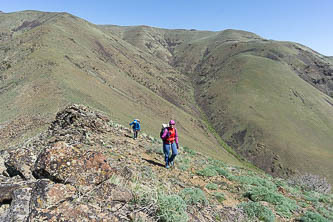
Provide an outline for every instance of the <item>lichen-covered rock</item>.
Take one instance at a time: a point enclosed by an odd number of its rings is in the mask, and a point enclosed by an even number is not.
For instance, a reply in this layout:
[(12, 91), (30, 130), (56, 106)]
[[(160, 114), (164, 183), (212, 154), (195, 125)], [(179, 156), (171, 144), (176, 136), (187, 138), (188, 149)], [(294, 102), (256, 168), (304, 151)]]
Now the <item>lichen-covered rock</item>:
[(72, 200), (74, 195), (75, 195), (76, 190), (74, 186), (67, 184), (56, 184), (51, 181), (47, 179), (44, 179), (37, 181), (32, 192), (33, 196), (31, 203), (31, 206), (33, 209), (38, 208), (44, 209), (49, 208), (53, 206), (57, 206), (60, 203), (67, 200)]
[(31, 192), (32, 188), (30, 187), (23, 187), (21, 188), (15, 189), (12, 194), (12, 198), (13, 198), (11, 202), (10, 207), (5, 214), (6, 215), (1, 215), (3, 221), (10, 222), (14, 221), (17, 222), (26, 222), (29, 216), (30, 210), (29, 205), (30, 207)]
[(112, 204), (112, 202), (116, 202), (118, 203), (120, 202), (125, 203), (130, 202), (133, 198), (133, 196), (131, 192), (123, 187), (113, 184), (109, 181), (106, 181), (97, 187), (84, 198), (91, 203), (93, 203), (100, 206), (101, 207), (106, 207)]
[[(65, 202), (71, 202), (74, 198), (76, 190), (74, 186), (67, 184), (57, 184), (47, 179), (43, 179), (36, 182), (34, 188), (32, 192), (32, 196), (30, 206), (31, 210), (30, 219), (32, 221), (58, 221), (59, 218), (61, 218), (61, 214), (67, 212), (57, 209)], [(61, 213), (58, 212), (61, 211)]]
[(128, 211), (128, 203), (132, 198), (131, 192), (122, 187), (118, 186), (107, 181), (93, 188), (85, 193), (81, 193), (80, 195), (75, 195), (75, 189), (72, 185), (54, 184), (53, 182), (46, 180), (40, 180), (36, 185), (33, 192), (32, 205), (31, 203), (32, 211), (30, 217), (30, 221), (57, 221), (61, 220), (66, 221), (130, 221), (127, 217)]
[(111, 177), (113, 171), (106, 158), (102, 153), (92, 150), (86, 150), (71, 146), (63, 142), (59, 142), (44, 150), (37, 159), (34, 172), (36, 177), (41, 178), (48, 178), (56, 182), (67, 183), (79, 186), (97, 185)]
[(124, 221), (114, 214), (106, 209), (102, 209), (93, 205), (89, 204), (80, 203), (65, 201), (56, 207), (42, 210), (33, 210), (28, 220), (32, 222), (41, 221), (47, 221), (51, 222), (62, 221), (68, 221), (72, 222), (81, 221), (79, 222), (98, 221), (104, 222), (111, 221)]
[(38, 153), (36, 149), (26, 149), (16, 148), (18, 149), (6, 150), (9, 154), (9, 156), (5, 162), (5, 166), (6, 166), (8, 174), (11, 176), (19, 175), (21, 177), (26, 180), (34, 180), (32, 173), (37, 156)]

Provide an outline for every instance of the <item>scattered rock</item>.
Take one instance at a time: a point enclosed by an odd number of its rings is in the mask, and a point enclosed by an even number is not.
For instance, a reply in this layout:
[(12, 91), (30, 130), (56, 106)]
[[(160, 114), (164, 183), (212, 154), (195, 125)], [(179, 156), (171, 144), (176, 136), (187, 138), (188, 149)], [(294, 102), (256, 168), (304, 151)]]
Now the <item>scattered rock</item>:
[(34, 173), (37, 178), (47, 178), (55, 182), (66, 183), (72, 184), (78, 186), (82, 186), (97, 185), (110, 178), (113, 173), (112, 169), (108, 163), (106, 157), (102, 153), (91, 150), (78, 149), (63, 142), (59, 142), (46, 149), (40, 155), (36, 163)]

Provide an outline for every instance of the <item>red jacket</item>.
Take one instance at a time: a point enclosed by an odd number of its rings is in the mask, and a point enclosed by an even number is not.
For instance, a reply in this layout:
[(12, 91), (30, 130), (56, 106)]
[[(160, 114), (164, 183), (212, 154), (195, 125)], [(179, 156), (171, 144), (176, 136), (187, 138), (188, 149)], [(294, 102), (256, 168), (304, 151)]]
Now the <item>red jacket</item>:
[(167, 144), (171, 143), (176, 142), (177, 145), (178, 143), (178, 135), (177, 130), (178, 129), (169, 127), (165, 129), (161, 137), (163, 139), (164, 143), (169, 143)]

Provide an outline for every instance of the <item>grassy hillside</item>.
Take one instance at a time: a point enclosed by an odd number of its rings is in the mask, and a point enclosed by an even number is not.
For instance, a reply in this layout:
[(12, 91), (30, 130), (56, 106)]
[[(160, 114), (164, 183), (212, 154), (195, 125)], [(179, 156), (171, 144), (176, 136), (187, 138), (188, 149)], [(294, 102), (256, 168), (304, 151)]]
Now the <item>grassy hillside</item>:
[(193, 89), (188, 78), (177, 71), (163, 61), (155, 60), (153, 56), (138, 49), (114, 35), (103, 32), (96, 26), (83, 20), (66, 13), (43, 13), (30, 11), (0, 15), (1, 31), (5, 37), (1, 41), (2, 58), (1, 85), (0, 103), (5, 104), (1, 108), (0, 113), (1, 133), (0, 131), (1, 144), (9, 144), (28, 136), (30, 131), (41, 129), (55, 113), (69, 103), (80, 103), (92, 106), (104, 111), (122, 124), (127, 124), (135, 118), (141, 119), (143, 130), (157, 136), (160, 130), (161, 124), (167, 122), (172, 118), (176, 120), (181, 144), (192, 147), (230, 162), (241, 164), (238, 160), (220, 148), (213, 134), (206, 130), (205, 124), (199, 119), (199, 115), (194, 102)]
[[(297, 170), (321, 175), (333, 180), (332, 166), (333, 98), (333, 64), (331, 58), (323, 56), (308, 48), (296, 43), (265, 40), (253, 33), (237, 30), (226, 30), (219, 32), (188, 30), (170, 30), (141, 26), (136, 27), (98, 26), (66, 13), (47, 13), (31, 11), (14, 13), (0, 13), (0, 104), (0, 145), (13, 144), (43, 129), (58, 110), (70, 103), (78, 103), (88, 105), (102, 110), (118, 122), (125, 125), (135, 118), (141, 119), (144, 131), (158, 137), (161, 124), (172, 118), (176, 120), (182, 145), (188, 146), (232, 164), (245, 165), (235, 156), (241, 155), (271, 174), (283, 176), (288, 175)], [(232, 156), (233, 150), (225, 144), (226, 141), (238, 154)]]
[[(204, 32), (184, 30), (170, 30), (156, 29), (149, 27), (119, 27), (111, 26), (107, 28), (115, 31), (120, 37), (134, 45), (156, 56), (165, 51), (164, 56), (159, 56), (180, 71), (191, 77), (195, 89), (196, 101), (213, 127), (224, 140), (240, 154), (253, 162), (259, 167), (274, 175), (289, 175), (296, 170), (303, 172), (311, 172), (326, 177), (332, 178), (333, 139), (332, 134), (333, 127), (332, 108), (333, 65), (329, 59), (302, 45), (290, 42), (280, 42), (266, 40), (252, 33), (235, 30), (227, 30), (219, 32)], [(164, 41), (174, 44), (159, 44)], [(137, 36), (129, 39), (128, 36)]]
[(321, 176), (332, 175), (331, 161), (332, 157), (331, 149), (333, 128), (333, 109), (329, 103), (331, 99), (303, 81), (298, 81), (298, 77), (286, 66), (280, 65), (268, 59), (249, 55), (238, 55), (226, 65), (230, 67), (242, 66), (243, 70), (235, 72), (230, 69), (223, 70), (219, 79), (215, 80), (204, 95), (207, 95), (199, 98), (199, 102), (205, 107), (214, 126), (227, 142), (243, 155), (257, 163), (261, 167), (275, 174), (279, 174), (282, 167), (287, 166), (291, 168), (313, 172), (313, 165), (320, 166)]

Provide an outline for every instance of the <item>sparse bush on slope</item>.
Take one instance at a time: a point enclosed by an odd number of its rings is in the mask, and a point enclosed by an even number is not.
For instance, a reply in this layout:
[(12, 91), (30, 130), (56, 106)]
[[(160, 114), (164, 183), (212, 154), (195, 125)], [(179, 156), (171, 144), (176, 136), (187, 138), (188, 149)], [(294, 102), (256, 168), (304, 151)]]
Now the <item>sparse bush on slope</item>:
[(193, 205), (200, 204), (204, 205), (208, 204), (208, 202), (203, 191), (201, 189), (197, 188), (184, 188), (180, 193), (180, 195), (185, 201), (188, 205)]
[(324, 218), (324, 217), (317, 213), (310, 211), (309, 211), (305, 213), (300, 219), (301, 222), (328, 222), (330, 221)]
[(260, 201), (265, 201), (274, 205), (275, 205), (275, 209), (279, 215), (289, 218), (293, 213), (293, 211), (297, 209), (297, 202), (284, 196), (281, 194), (277, 193), (274, 191), (262, 186), (258, 186), (260, 187), (253, 187), (244, 195), (246, 196), (253, 201), (257, 202)]
[(183, 150), (188, 154), (194, 156), (192, 155), (196, 155), (196, 152), (193, 150), (185, 146), (184, 148), (183, 146)]
[(246, 213), (249, 217), (250, 218), (257, 218), (261, 221), (269, 222), (273, 222), (275, 221), (275, 217), (272, 211), (268, 208), (264, 206), (259, 203), (255, 202), (246, 202), (248, 203), (243, 203), (239, 205)]
[(214, 183), (210, 183), (206, 185), (206, 188), (210, 190), (217, 190), (218, 189), (218, 185)]
[(186, 207), (187, 207), (185, 202), (180, 196), (176, 195), (165, 195), (163, 194), (158, 197), (157, 205), (158, 203), (158, 209), (157, 213), (161, 221), (168, 222), (174, 222), (178, 221), (180, 222), (184, 222), (188, 221), (188, 216), (186, 212)]
[(213, 195), (221, 204), (225, 199), (225, 197), (223, 193), (219, 192), (214, 192)]
[(208, 166), (203, 169), (199, 170), (196, 172), (199, 176), (203, 176), (208, 177), (217, 176), (218, 174), (216, 170), (214, 168), (216, 167), (212, 166)]

